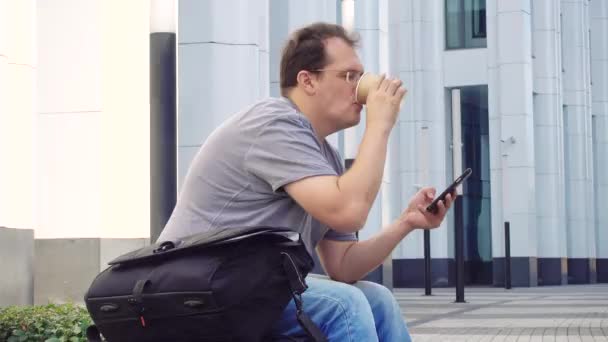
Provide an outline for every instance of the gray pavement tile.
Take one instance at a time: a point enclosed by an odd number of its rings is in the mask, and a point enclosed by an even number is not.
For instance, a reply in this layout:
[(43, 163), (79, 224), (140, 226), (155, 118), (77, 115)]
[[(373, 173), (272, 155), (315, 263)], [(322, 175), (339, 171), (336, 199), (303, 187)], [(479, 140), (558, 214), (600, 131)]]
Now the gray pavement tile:
[(555, 336), (551, 335), (546, 335), (545, 333), (542, 337), (542, 342), (554, 342), (556, 341)]
[(530, 337), (529, 341), (532, 342), (542, 342), (543, 340), (543, 336), (544, 328), (540, 328), (538, 327), (533, 329), (532, 334)]
[[(527, 336), (586, 336), (593, 337), (591, 331), (584, 332), (580, 331), (578, 327), (561, 328), (553, 329), (549, 327), (532, 328), (528, 327), (475, 327), (475, 331), (480, 334), (487, 335), (498, 335), (503, 334), (507, 330), (516, 334), (519, 335), (525, 334)], [(424, 327), (418, 327), (410, 328), (411, 333), (420, 335), (435, 334), (439, 333), (443, 335), (455, 335), (469, 334), (471, 327), (461, 327), (457, 326), (451, 327), (426, 326)]]
[[(491, 319), (489, 318), (498, 319), (541, 319), (547, 317), (547, 313), (523, 312), (490, 313), (465, 312), (458, 317), (461, 319), (470, 319), (474, 320), (483, 319)], [(551, 318), (568, 318), (572, 319), (579, 318), (595, 318), (599, 322), (599, 318), (608, 318), (608, 312), (598, 313), (590, 317), (588, 312), (561, 312), (557, 313), (551, 313)], [(589, 319), (590, 323), (593, 320)]]
[(454, 289), (437, 289), (432, 296), (423, 296), (420, 289), (395, 289), (395, 295), (402, 308), (415, 341), (465, 341), (469, 342), (486, 341), (554, 341), (608, 341), (608, 284), (594, 285), (527, 288), (517, 288), (512, 291), (495, 288), (474, 288), (465, 290), (466, 303), (454, 303)]

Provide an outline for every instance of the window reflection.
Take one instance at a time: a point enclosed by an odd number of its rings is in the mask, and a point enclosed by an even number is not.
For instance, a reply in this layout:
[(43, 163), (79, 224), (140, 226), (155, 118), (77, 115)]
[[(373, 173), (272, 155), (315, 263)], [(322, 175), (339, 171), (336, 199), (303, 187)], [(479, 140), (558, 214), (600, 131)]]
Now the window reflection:
[(486, 0), (445, 0), (446, 43), (446, 49), (481, 48), (486, 47)]
[(472, 25), (473, 31), (473, 35), (472, 33), (473, 38), (486, 38), (486, 11), (485, 0), (473, 0), (473, 4), (472, 17), (473, 21)]
[(490, 193), (489, 133), (487, 86), (461, 87), (461, 117), (463, 150), (463, 169), (469, 167), (473, 169), (473, 174), (465, 181), (463, 189), (463, 209), (465, 240), (465, 260), (467, 264), (468, 282), (475, 284), (492, 284), (491, 220), (490, 209), (491, 206)]

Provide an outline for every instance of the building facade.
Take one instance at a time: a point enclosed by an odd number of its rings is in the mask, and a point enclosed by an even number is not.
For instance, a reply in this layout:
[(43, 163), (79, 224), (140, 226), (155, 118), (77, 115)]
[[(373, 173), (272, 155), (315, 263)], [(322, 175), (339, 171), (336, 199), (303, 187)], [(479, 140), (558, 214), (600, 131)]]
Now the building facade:
[[(367, 238), (398, 217), (420, 185), (433, 185), (440, 191), (453, 180), (455, 171), (469, 167), (474, 171), (462, 188), (465, 241), (466, 282), (472, 285), (501, 285), (504, 280), (504, 224), (510, 222), (513, 285), (526, 286), (608, 282), (608, 209), (601, 196), (608, 191), (608, 5), (604, 0), (304, 0), (181, 0), (177, 3), (177, 177), (178, 187), (194, 155), (211, 131), (236, 111), (261, 98), (279, 95), (278, 67), (281, 47), (289, 32), (308, 23), (323, 21), (341, 24), (362, 36), (358, 52), (366, 70), (400, 77), (409, 91), (390, 139), (388, 156), (381, 190), (360, 238)], [(0, 1), (0, 225), (1, 243), (14, 248), (0, 248), (3, 267), (23, 275), (1, 280), (0, 305), (79, 297), (108, 258), (148, 242), (150, 221), (150, 156), (148, 1), (91, 0), (17, 1)], [(418, 230), (403, 240), (385, 263), (368, 277), (396, 287), (423, 287), (423, 233)], [(452, 211), (443, 225), (431, 232), (432, 282), (435, 287), (454, 285), (454, 216)], [(363, 123), (329, 137), (347, 161), (354, 158), (365, 128)]]

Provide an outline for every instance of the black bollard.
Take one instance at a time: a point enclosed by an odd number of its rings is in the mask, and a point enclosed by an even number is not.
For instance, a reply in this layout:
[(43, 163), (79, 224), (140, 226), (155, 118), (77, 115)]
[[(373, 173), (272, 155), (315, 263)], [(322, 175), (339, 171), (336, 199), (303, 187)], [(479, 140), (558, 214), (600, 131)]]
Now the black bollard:
[(430, 243), (430, 230), (424, 230), (424, 251), (425, 273), (425, 295), (430, 296), (431, 294), (431, 255), (430, 248), (431, 250)]
[(505, 289), (511, 289), (511, 264), (510, 243), (510, 224), (509, 222), (505, 222), (505, 276)]
[(455, 235), (455, 250), (456, 272), (456, 303), (465, 303), (464, 288), (464, 229), (462, 196), (457, 196), (454, 201)]
[(174, 209), (177, 197), (177, 145), (176, 70), (176, 34), (172, 32), (152, 32), (150, 36), (150, 242), (155, 243)]

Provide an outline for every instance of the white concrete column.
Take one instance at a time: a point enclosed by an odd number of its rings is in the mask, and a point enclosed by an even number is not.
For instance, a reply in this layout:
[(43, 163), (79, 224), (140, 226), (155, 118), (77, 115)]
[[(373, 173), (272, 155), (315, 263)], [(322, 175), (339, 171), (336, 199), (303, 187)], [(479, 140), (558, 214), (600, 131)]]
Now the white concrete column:
[[(400, 160), (401, 154), (400, 120), (398, 120), (389, 137), (389, 145), (387, 153), (387, 161), (385, 165), (384, 182), (382, 190), (382, 218), (383, 224), (389, 224), (398, 218), (404, 209), (404, 203), (401, 197), (401, 164)], [(385, 7), (379, 8), (380, 20), (380, 25), (388, 25), (387, 43), (385, 48), (388, 53), (387, 74), (392, 75), (399, 76), (402, 66), (402, 55), (404, 52), (400, 47), (403, 43), (400, 29), (403, 25), (406, 15), (403, 1), (399, 0), (389, 0)], [(402, 105), (400, 115), (403, 115), (404, 108), (410, 99), (409, 94), (407, 94)], [(399, 244), (393, 254), (393, 258), (397, 258), (401, 248)], [(413, 85), (407, 84), (404, 79), (404, 86), (409, 89)]]
[[(511, 256), (516, 257), (532, 258), (537, 256), (536, 227), (534, 132), (533, 113), (533, 98), (530, 1), (520, 1), (515, 2), (492, 0), (487, 2), (487, 15), (489, 62), (489, 93), (491, 168), (499, 167), (502, 172), (492, 171), (492, 219), (493, 252), (494, 258), (504, 256), (504, 221), (511, 222)], [(537, 280), (532, 277), (535, 263), (530, 258), (525, 283), (534, 286)]]
[(37, 198), (39, 225), (36, 230), (35, 285), (34, 303), (45, 303), (51, 300), (80, 300), (93, 277), (106, 266), (107, 261), (127, 251), (142, 247), (149, 236), (149, 84), (149, 0), (125, 1), (117, 0), (90, 1), (64, 0), (44, 1), (35, 1), (37, 17), (37, 87), (38, 147), (36, 171), (38, 192)]
[(35, 211), (36, 188), (35, 187), (36, 119), (34, 108), (36, 62), (35, 49), (36, 40), (35, 21), (36, 15), (34, 0), (0, 2), (0, 164), (0, 219), (0, 225), (10, 228), (33, 229), (37, 226)]
[(608, 2), (600, 0), (591, 0), (590, 5), (591, 49), (592, 100), (592, 114), (595, 118), (595, 141), (593, 146), (595, 162), (595, 207), (596, 211), (595, 240), (598, 262), (598, 282), (601, 274), (605, 277), (608, 272), (608, 231), (608, 213), (606, 209), (604, 196), (608, 191), (608, 40)]
[[(340, 0), (309, 0), (305, 1), (297, 0), (269, 0), (270, 25), (269, 58), (270, 63), (269, 70), (270, 89), (269, 94), (274, 97), (280, 97), (280, 61), (282, 49), (289, 34), (301, 27), (317, 22), (339, 23), (339, 12)], [(328, 137), (327, 140), (344, 155), (343, 146), (343, 133), (339, 132)]]
[[(379, 32), (378, 23), (380, 12), (379, 5), (375, 2), (348, 0), (342, 0), (342, 24), (347, 30), (358, 33), (361, 39), (360, 46), (357, 52), (364, 66), (366, 72), (370, 72), (381, 73), (378, 69), (378, 56), (380, 53), (378, 49), (378, 37)], [(363, 107), (360, 124), (354, 127), (348, 128), (343, 131), (343, 154), (345, 159), (354, 159), (357, 155), (359, 146), (365, 130), (365, 120), (366, 107)], [(372, 26), (377, 27), (374, 29), (366, 29), (378, 34), (371, 35), (374, 39), (369, 39), (370, 35), (364, 33), (366, 21), (372, 21)], [(376, 46), (375, 54), (372, 52), (374, 42)], [(367, 13), (368, 10), (372, 10), (372, 13)], [(374, 19), (367, 18), (372, 16)]]
[[(491, 204), (492, 244), (492, 250), (493, 258), (504, 258), (505, 254), (504, 245), (504, 234), (503, 230), (504, 222), (504, 200), (507, 189), (504, 189), (503, 178), (504, 174), (503, 169), (504, 159), (502, 155), (502, 134), (501, 132), (502, 124), (499, 105), (501, 85), (499, 81), (499, 49), (497, 17), (497, 1), (486, 1), (486, 7), (487, 29), (487, 54), (488, 72), (488, 104), (490, 147)], [(493, 271), (497, 270), (495, 261)]]
[(259, 89), (258, 98), (264, 98), (270, 96), (270, 5), (269, 0), (264, 0), (259, 4), (258, 15), (258, 26), (257, 30), (259, 39), (258, 54), (259, 52)]
[(0, 268), (4, 274), (0, 281), (0, 307), (11, 305), (31, 305), (33, 301), (33, 293), (34, 231), (37, 225), (35, 211), (36, 189), (35, 174), (36, 134), (35, 97), (35, 75), (37, 66), (35, 61), (36, 27), (35, 0), (9, 1), (0, 0)]
[(37, 49), (38, 70), (37, 79), (38, 140), (37, 169), (39, 227), (36, 231), (35, 286), (34, 303), (45, 303), (51, 300), (79, 300), (93, 277), (106, 266), (108, 260), (127, 251), (144, 246), (149, 233), (149, 90), (148, 81), (149, 65), (141, 61), (149, 61), (149, 3), (145, 0), (125, 2), (118, 0), (90, 1), (57, 0), (36, 2), (38, 44)]
[(38, 38), (37, 53), (38, 64), (37, 101), (39, 139), (37, 165), (39, 226), (36, 232), (36, 238), (141, 238), (149, 235), (149, 98), (148, 76), (149, 70), (149, 5), (147, 0), (139, 0), (126, 3), (119, 0), (89, 1), (58, 0), (36, 2)]
[[(36, 238), (99, 237), (101, 233), (102, 219), (101, 209), (102, 177), (102, 51), (102, 22), (100, 1), (83, 2), (68, 0), (55, 1), (37, 1), (38, 66), (37, 101), (39, 139), (38, 170), (37, 174), (39, 187), (38, 210), (40, 225), (36, 232)], [(68, 13), (65, 8), (72, 9)]]
[[(361, 39), (358, 51), (359, 56), (366, 71), (376, 73), (386, 73), (386, 63), (381, 67), (380, 59), (388, 59), (388, 50), (380, 50), (380, 40), (387, 40), (387, 30), (382, 30), (380, 26), (380, 2), (376, 0), (356, 0), (354, 3), (354, 31), (358, 33)], [(381, 189), (371, 210), (364, 228), (359, 233), (359, 238), (363, 240), (377, 233), (382, 228), (382, 214), (383, 202), (382, 189), (387, 181), (386, 177), (384, 177)], [(360, 123), (357, 126), (347, 129), (345, 133), (345, 158), (355, 158), (360, 143), (365, 132), (366, 114), (366, 107), (362, 112)], [(382, 3), (386, 5), (386, 1), (383, 0)]]
[[(421, 23), (420, 31), (417, 35), (422, 47), (422, 85), (413, 83), (411, 87), (417, 92), (423, 92), (423, 107), (415, 114), (420, 123), (417, 127), (417, 135), (419, 142), (417, 149), (418, 177), (420, 185), (436, 187), (438, 194), (454, 179), (446, 176), (450, 168), (446, 163), (446, 149), (450, 126), (447, 120), (446, 111), (446, 98), (444, 88), (443, 69), (444, 32), (445, 32), (443, 11), (444, 1), (438, 0), (426, 1), (420, 1)], [(431, 231), (431, 258), (447, 259), (451, 257), (450, 251), (453, 245), (452, 240), (449, 239), (450, 233), (448, 220), (446, 220), (439, 229)], [(419, 234), (422, 236), (422, 230)]]
[(268, 42), (268, 0), (211, 0), (207, 1), (189, 0), (181, 0), (179, 4), (178, 40), (179, 44), (178, 53), (178, 178), (180, 186), (193, 157), (210, 133), (227, 118), (239, 110), (268, 94), (267, 74)]
[[(409, 2), (390, 2), (396, 6), (389, 11), (401, 13), (394, 28), (396, 32), (391, 31), (390, 35), (396, 34), (396, 41), (389, 48), (398, 50), (392, 54), (398, 62), (394, 66), (391, 58), (391, 69), (395, 68), (409, 91), (397, 123), (400, 129), (392, 134), (398, 133), (400, 149), (399, 154), (399, 173), (401, 190), (400, 201), (401, 206), (405, 207), (414, 193), (418, 190), (419, 186), (431, 185), (442, 191), (450, 179), (446, 179), (446, 162), (445, 158), (446, 132), (445, 98), (442, 75), (442, 55), (444, 48), (443, 37), (444, 33), (443, 10), (443, 1), (436, 0), (428, 1), (417, 0)], [(399, 246), (395, 258), (423, 258), (423, 234), (420, 229), (407, 237)], [(432, 258), (447, 258), (449, 248), (447, 222), (443, 227), (432, 232)]]
[(126, 2), (122, 0), (103, 0), (101, 4), (101, 68), (102, 126), (102, 170), (101, 213), (102, 217), (101, 238), (146, 238), (150, 236), (150, 96), (149, 76), (150, 44), (150, 0), (135, 0)]
[(590, 282), (596, 283), (596, 244), (595, 227), (596, 221), (595, 198), (594, 180), (595, 176), (594, 171), (594, 151), (592, 117), (592, 93), (591, 44), (590, 0), (583, 2), (585, 36), (584, 37), (584, 58), (586, 74), (585, 75), (587, 116), (586, 117), (586, 139), (585, 141), (587, 162), (586, 195), (589, 202), (589, 206), (586, 215), (589, 232), (587, 236), (588, 253), (590, 260), (590, 266), (592, 270), (590, 273)]
[[(589, 282), (589, 258), (595, 258), (594, 247), (590, 240), (594, 230), (594, 225), (591, 219), (593, 215), (593, 201), (590, 197), (590, 183), (592, 178), (591, 159), (591, 147), (589, 143), (590, 114), (588, 97), (590, 84), (589, 76), (588, 31), (588, 16), (587, 1), (583, 0), (561, 1), (562, 21), (563, 82), (564, 102), (565, 151), (566, 199), (568, 239), (569, 272), (572, 282)], [(580, 279), (576, 274), (582, 274)], [(582, 273), (576, 272), (583, 269)]]
[(539, 271), (539, 278), (543, 280), (543, 284), (559, 284), (563, 282), (547, 282), (548, 277), (561, 279), (561, 259), (567, 257), (567, 248), (564, 182), (563, 159), (563, 121), (561, 79), (561, 43), (560, 20), (560, 3), (552, 0), (534, 0), (532, 4), (533, 66), (534, 82), (534, 125), (536, 168), (536, 195)]
[[(422, 175), (417, 173), (418, 161), (417, 148), (422, 124), (419, 119), (422, 115), (423, 85), (421, 72), (422, 66), (421, 24), (422, 25), (420, 9), (421, 2), (416, 0), (409, 2), (391, 2), (396, 6), (394, 10), (398, 16), (394, 27), (395, 31), (390, 31), (391, 41), (391, 49), (398, 49), (390, 55), (397, 57), (391, 60), (391, 68), (402, 81), (408, 89), (408, 94), (402, 105), (400, 114), (394, 130), (392, 134), (398, 142), (397, 168), (400, 188), (399, 195), (399, 203), (402, 208), (406, 207), (411, 196), (418, 191)], [(410, 259), (421, 258), (423, 255), (422, 232), (413, 232), (399, 244), (393, 255), (394, 259)]]
[[(354, 31), (358, 33), (361, 39), (358, 53), (366, 72), (391, 74), (388, 69), (389, 57), (388, 33), (389, 27), (388, 18), (389, 0), (355, 0), (354, 5)], [(381, 231), (383, 225), (391, 223), (395, 219), (391, 205), (396, 205), (390, 201), (398, 196), (398, 187), (391, 171), (394, 165), (398, 165), (398, 159), (391, 159), (399, 156), (390, 150), (394, 147), (397, 134), (393, 132), (390, 138), (382, 183), (374, 204), (371, 209), (364, 227), (359, 233), (359, 239), (366, 240)], [(366, 128), (366, 107), (363, 108), (360, 125), (347, 129), (344, 133), (345, 158), (355, 158)], [(383, 266), (383, 284), (392, 288), (392, 257), (389, 256)]]

